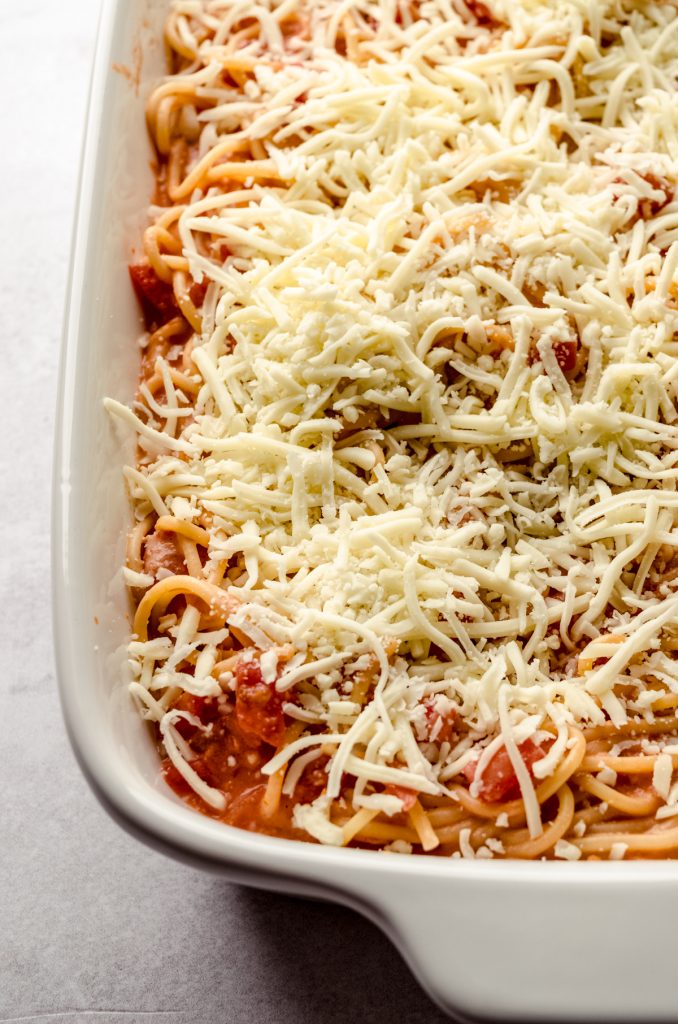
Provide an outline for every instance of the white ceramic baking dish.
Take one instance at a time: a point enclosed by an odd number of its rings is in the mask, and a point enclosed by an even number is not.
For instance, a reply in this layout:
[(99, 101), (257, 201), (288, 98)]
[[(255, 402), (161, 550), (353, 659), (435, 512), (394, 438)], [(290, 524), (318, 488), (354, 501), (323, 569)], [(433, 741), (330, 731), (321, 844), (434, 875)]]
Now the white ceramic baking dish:
[(126, 402), (132, 395), (138, 370), (139, 318), (126, 267), (141, 230), (152, 185), (151, 152), (144, 128), (144, 102), (148, 84), (164, 72), (161, 30), (168, 0), (105, 0), (92, 84), (61, 369), (54, 488), (53, 576), (55, 640), (64, 714), (78, 760), (101, 802), (126, 829), (167, 853), (245, 883), (338, 901), (365, 913), (395, 941), (425, 989), (446, 1010), (457, 1017), (528, 1021), (678, 1021), (673, 920), (678, 902), (678, 867), (671, 863), (562, 863), (478, 862), (333, 849), (246, 833), (210, 820), (184, 806), (159, 779), (157, 753), (126, 692), (125, 649), (129, 627), (127, 602), (120, 571), (129, 516), (120, 467), (134, 454), (103, 412), (102, 399), (107, 394)]

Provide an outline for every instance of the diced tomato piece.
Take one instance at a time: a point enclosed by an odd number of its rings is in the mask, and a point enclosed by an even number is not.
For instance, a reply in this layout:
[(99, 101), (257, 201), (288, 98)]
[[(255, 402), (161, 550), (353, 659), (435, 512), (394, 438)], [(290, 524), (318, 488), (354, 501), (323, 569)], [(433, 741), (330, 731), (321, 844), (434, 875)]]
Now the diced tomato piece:
[(390, 795), (395, 796), (403, 802), (403, 811), (407, 812), (412, 809), (418, 797), (418, 793), (410, 788), (389, 784), (384, 787), (384, 793)]
[(441, 743), (450, 741), (453, 735), (457, 719), (457, 713), (454, 708), (450, 708), (442, 713), (437, 707), (435, 698), (432, 698), (425, 702), (425, 712), (428, 729), (428, 737), (432, 742)]
[[(520, 796), (520, 787), (513, 766), (505, 747), (501, 747), (493, 756), (485, 768), (480, 780), (478, 796), (482, 801), (492, 803), (505, 801)], [(532, 777), (532, 765), (546, 755), (550, 742), (540, 745), (529, 738), (517, 747), (525, 764)], [(476, 759), (465, 767), (464, 774), (470, 783), (474, 780), (478, 763)]]
[(236, 683), (236, 714), (237, 722), (243, 733), (255, 736), (267, 743), (276, 746), (282, 741), (285, 730), (284, 714), (282, 708), (284, 697), (275, 690), (275, 685), (264, 682), (258, 660), (239, 660), (234, 671)]
[(559, 366), (563, 373), (571, 372), (576, 366), (578, 347), (578, 341), (564, 340), (562, 341), (556, 341), (553, 346), (553, 351)]
[(165, 323), (178, 313), (178, 307), (171, 284), (160, 279), (153, 268), (148, 263), (130, 264), (129, 271), (131, 280), (143, 309), (147, 324), (156, 323)]

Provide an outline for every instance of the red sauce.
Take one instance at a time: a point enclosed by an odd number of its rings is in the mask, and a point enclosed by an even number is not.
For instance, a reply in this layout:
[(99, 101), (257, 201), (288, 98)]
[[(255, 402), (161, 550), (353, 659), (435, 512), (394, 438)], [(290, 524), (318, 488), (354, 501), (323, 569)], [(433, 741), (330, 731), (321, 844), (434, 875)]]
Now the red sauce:
[(465, 0), (466, 5), (470, 12), (478, 23), (482, 25), (486, 25), (497, 24), (497, 20), (485, 3), (480, 0)]
[(457, 719), (457, 712), (452, 708), (441, 713), (436, 706), (435, 699), (431, 699), (425, 702), (425, 711), (429, 737), (434, 742), (441, 744), (444, 742), (448, 742), (452, 739)]
[(193, 282), (189, 289), (189, 297), (194, 306), (197, 308), (201, 307), (204, 301), (207, 288), (207, 281), (204, 281), (199, 284), (197, 282)]
[[(567, 376), (572, 374), (577, 369), (580, 346), (579, 340), (564, 339), (562, 340), (557, 340), (553, 342), (553, 352), (560, 369)], [(530, 348), (529, 359), (530, 364), (542, 361), (535, 344)]]
[(277, 693), (274, 686), (263, 681), (258, 660), (240, 660), (235, 669), (236, 686), (235, 699), (227, 697), (200, 697), (184, 692), (172, 707), (191, 714), (211, 728), (205, 732), (187, 720), (178, 720), (175, 726), (196, 755), (190, 765), (206, 783), (224, 794), (227, 806), (221, 812), (206, 804), (192, 789), (167, 757), (162, 763), (162, 771), (166, 781), (176, 793), (199, 811), (240, 828), (272, 835), (309, 839), (307, 835), (296, 830), (292, 824), (292, 807), (300, 801), (309, 802), (321, 793), (328, 779), (324, 769), (327, 758), (309, 765), (299, 781), (294, 799), (283, 796), (276, 814), (269, 817), (263, 814), (261, 804), (269, 779), (260, 770), (273, 755), (284, 734), (285, 724), (282, 703), (287, 698)]
[(162, 325), (177, 315), (179, 310), (171, 284), (162, 280), (148, 263), (139, 263), (129, 265), (129, 272), (131, 280), (142, 307), (146, 327), (149, 331)]
[(568, 340), (564, 341), (556, 341), (553, 346), (554, 354), (560, 368), (564, 374), (571, 372), (575, 369), (577, 358), (578, 348), (579, 346), (577, 341)]
[[(639, 219), (646, 221), (656, 217), (674, 199), (674, 187), (668, 180), (648, 171), (640, 176), (651, 188), (658, 195), (641, 198), (638, 202), (637, 211), (627, 224), (627, 226), (633, 225)], [(615, 191), (613, 197), (613, 202), (617, 203), (622, 193)], [(625, 184), (622, 178), (616, 178), (615, 184)]]
[(285, 720), (282, 708), (284, 697), (272, 686), (263, 681), (259, 662), (254, 658), (250, 660), (240, 660), (235, 668), (236, 690), (236, 716), (239, 727), (244, 734), (276, 747), (283, 741), (285, 730)]
[(327, 784), (327, 767), (329, 763), (328, 755), (321, 754), (310, 764), (302, 774), (295, 788), (294, 801), (304, 804), (313, 802), (324, 790)]
[(241, 763), (236, 768), (214, 771), (214, 758), (198, 757), (191, 762), (191, 766), (208, 784), (220, 790), (225, 795), (226, 805), (224, 811), (218, 811), (208, 805), (193, 791), (167, 757), (162, 763), (162, 771), (166, 781), (178, 796), (201, 813), (216, 818), (228, 824), (242, 829), (281, 837), (310, 839), (308, 835), (300, 833), (292, 825), (292, 801), (282, 796), (278, 811), (271, 817), (265, 817), (261, 810), (261, 802), (266, 790), (267, 780), (258, 769), (252, 769)]
[(406, 812), (412, 809), (418, 797), (418, 793), (410, 788), (390, 784), (384, 787), (384, 793), (395, 796), (401, 800), (403, 804), (403, 811)]
[[(501, 747), (485, 767), (480, 781), (478, 797), (484, 802), (495, 803), (517, 798), (520, 794), (520, 788), (515, 771), (505, 747)], [(532, 778), (532, 765), (545, 756), (550, 743), (541, 746), (530, 739), (517, 746), (522, 758)], [(474, 760), (463, 771), (470, 783), (474, 780), (478, 762)]]
[(660, 194), (654, 198), (644, 198), (639, 201), (638, 210), (641, 219), (648, 220), (656, 216), (673, 200), (674, 196), (673, 188), (668, 180), (660, 177), (650, 172), (642, 176), (655, 192)]
[[(184, 691), (173, 705), (174, 709), (185, 711), (197, 718), (206, 725), (219, 719), (219, 706), (217, 700), (213, 698), (200, 697)], [(186, 719), (179, 719), (175, 724), (176, 729), (186, 740), (190, 740), (193, 736), (199, 733), (199, 728)]]

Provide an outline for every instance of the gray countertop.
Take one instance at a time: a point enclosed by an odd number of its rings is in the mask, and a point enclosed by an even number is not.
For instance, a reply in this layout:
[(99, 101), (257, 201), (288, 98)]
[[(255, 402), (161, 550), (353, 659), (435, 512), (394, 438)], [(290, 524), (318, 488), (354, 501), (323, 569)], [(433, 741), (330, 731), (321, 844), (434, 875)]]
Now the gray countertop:
[(152, 1020), (158, 1024), (198, 1024), (332, 1022), (439, 1024), (444, 1019), (417, 986), (396, 951), (373, 926), (346, 909), (243, 889), (164, 859), (127, 836), (100, 809), (81, 776), (67, 742), (58, 705), (52, 655), (49, 580), (49, 501), (53, 416), (60, 330), (81, 138), (98, 6), (97, 0), (0, 0), (2, 105), (0, 296), (1, 380), (0, 513), (2, 527), (0, 663), (0, 1021), (79, 1023), (95, 1019), (109, 1024)]

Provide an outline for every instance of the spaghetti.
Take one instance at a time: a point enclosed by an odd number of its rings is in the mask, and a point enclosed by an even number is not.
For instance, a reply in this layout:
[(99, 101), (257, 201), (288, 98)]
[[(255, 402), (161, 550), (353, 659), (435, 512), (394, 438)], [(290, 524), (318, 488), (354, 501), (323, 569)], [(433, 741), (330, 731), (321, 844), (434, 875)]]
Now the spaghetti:
[(161, 748), (166, 781), (195, 807), (235, 826), (324, 843), (457, 857), (576, 858), (671, 857), (678, 855), (678, 407), (678, 17), (675, 3), (628, 0), (312, 0), (174, 0), (165, 29), (171, 72), (148, 99), (148, 125), (158, 153), (157, 187), (140, 258), (129, 268), (146, 324), (139, 392), (130, 408), (108, 399), (107, 408), (137, 433), (138, 464), (125, 470), (135, 514), (125, 573), (135, 604), (131, 689)]

